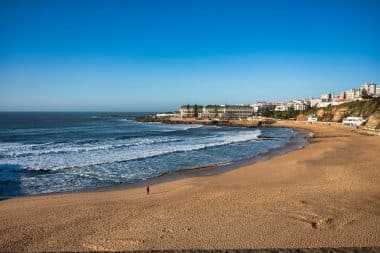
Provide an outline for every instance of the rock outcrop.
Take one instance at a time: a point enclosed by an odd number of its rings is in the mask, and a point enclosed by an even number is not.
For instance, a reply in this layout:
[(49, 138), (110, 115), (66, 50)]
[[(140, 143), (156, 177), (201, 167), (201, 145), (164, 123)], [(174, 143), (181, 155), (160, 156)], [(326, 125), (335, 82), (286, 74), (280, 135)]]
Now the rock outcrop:
[(380, 112), (376, 112), (378, 113), (375, 113), (368, 118), (368, 122), (367, 120), (365, 127), (369, 129), (374, 130), (380, 129)]
[(346, 103), (336, 106), (331, 106), (323, 108), (317, 108), (306, 112), (302, 114), (298, 115), (297, 119), (302, 120), (310, 114), (315, 114), (318, 118), (319, 121), (330, 122), (341, 122), (346, 117), (353, 116), (358, 117), (362, 117), (367, 120), (366, 126), (367, 128), (376, 130), (380, 129), (380, 98), (375, 98), (370, 100), (356, 101)]

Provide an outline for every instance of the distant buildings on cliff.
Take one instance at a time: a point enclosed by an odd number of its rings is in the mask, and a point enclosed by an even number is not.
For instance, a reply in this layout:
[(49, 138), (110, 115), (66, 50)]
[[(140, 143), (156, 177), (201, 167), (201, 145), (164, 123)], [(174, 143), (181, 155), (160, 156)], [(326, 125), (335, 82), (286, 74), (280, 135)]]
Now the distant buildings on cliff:
[(193, 105), (183, 105), (180, 109), (180, 116), (183, 118), (189, 117), (194, 118), (213, 119), (217, 118), (218, 119), (238, 119), (251, 117), (254, 113), (254, 108), (249, 105), (209, 105), (205, 106)]
[[(317, 107), (318, 108), (337, 105), (348, 102), (376, 97), (380, 97), (380, 85), (373, 83), (365, 83), (359, 88), (354, 88), (344, 91), (339, 94), (327, 93), (321, 95), (320, 98), (315, 98), (305, 99), (297, 101), (287, 102), (288, 104), (293, 102), (293, 106), (288, 107), (288, 111), (289, 109), (300, 110), (304, 110), (308, 108), (313, 108)], [(297, 104), (303, 104), (304, 106), (299, 107)], [(282, 109), (282, 107), (279, 108)]]
[(380, 85), (376, 85), (375, 83), (365, 83), (359, 88), (354, 88), (344, 91), (339, 94), (326, 93), (321, 95), (320, 98), (314, 98), (300, 99), (284, 102), (266, 102), (262, 101), (254, 104), (242, 105), (209, 105), (205, 106), (199, 105), (184, 105), (180, 107), (179, 113), (176, 114), (177, 117), (186, 118), (213, 119), (224, 119), (228, 120), (233, 119), (241, 119), (264, 114), (267, 112), (303, 111), (312, 108), (318, 108), (336, 105), (356, 100), (366, 99), (376, 97), (380, 97)]

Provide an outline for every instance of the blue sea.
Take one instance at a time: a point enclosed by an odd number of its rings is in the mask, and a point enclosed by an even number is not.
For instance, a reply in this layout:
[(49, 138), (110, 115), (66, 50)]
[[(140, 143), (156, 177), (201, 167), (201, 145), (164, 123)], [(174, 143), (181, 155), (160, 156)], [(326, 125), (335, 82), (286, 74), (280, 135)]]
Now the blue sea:
[(132, 120), (136, 113), (25, 113), (0, 113), (0, 196), (4, 197), (80, 190), (123, 183), (132, 183), (156, 177), (163, 174), (186, 169), (210, 165), (231, 163), (242, 159), (257, 157), (271, 149), (285, 145), (295, 133), (292, 129), (282, 128), (238, 128), (196, 125), (171, 125), (159, 123), (142, 123)]

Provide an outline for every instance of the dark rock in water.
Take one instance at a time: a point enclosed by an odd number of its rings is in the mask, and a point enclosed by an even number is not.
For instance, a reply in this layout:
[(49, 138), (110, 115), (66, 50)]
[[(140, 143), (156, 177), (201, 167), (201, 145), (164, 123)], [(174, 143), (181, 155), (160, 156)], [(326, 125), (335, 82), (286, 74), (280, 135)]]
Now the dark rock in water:
[(270, 136), (261, 135), (257, 137), (264, 140), (270, 140), (277, 139), (275, 137), (271, 136)]
[(160, 122), (163, 120), (161, 119), (160, 119), (153, 115), (146, 115), (142, 116), (137, 116), (133, 118), (135, 121), (142, 122)]

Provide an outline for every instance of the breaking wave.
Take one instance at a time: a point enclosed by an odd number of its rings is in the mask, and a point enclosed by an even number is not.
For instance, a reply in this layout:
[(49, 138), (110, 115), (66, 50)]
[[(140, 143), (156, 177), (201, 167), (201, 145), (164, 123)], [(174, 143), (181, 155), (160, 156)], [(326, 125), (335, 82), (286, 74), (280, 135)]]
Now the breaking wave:
[(257, 139), (260, 134), (260, 130), (251, 131), (223, 132), (213, 136), (184, 138), (182, 139), (173, 137), (147, 138), (141, 138), (125, 141), (117, 141), (117, 140), (101, 142), (88, 145), (80, 145), (67, 143), (63, 144), (43, 145), (25, 145), (14, 143), (0, 145), (0, 156), (1, 154), (0, 163), (7, 164), (20, 164), (25, 168), (31, 170), (61, 170), (67, 168), (122, 162), (130, 160), (142, 159), (177, 152), (185, 152), (225, 145)]
[(258, 156), (272, 148), (286, 144), (294, 133), (289, 129), (276, 129), (262, 128), (254, 129), (182, 124), (142, 123), (127, 119), (127, 114), (120, 115), (97, 113), (28, 113), (22, 114), (5, 114), (0, 117), (0, 196), (8, 196), (79, 190), (85, 188), (104, 186), (122, 182), (130, 183), (143, 180), (187, 168), (194, 168), (216, 164), (223, 164), (250, 157)]

